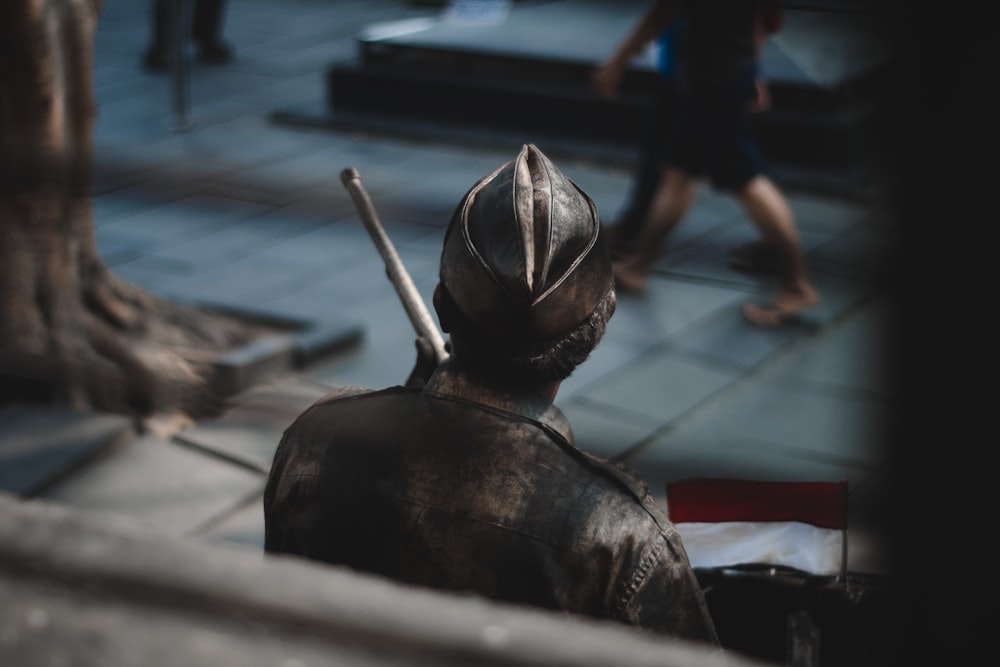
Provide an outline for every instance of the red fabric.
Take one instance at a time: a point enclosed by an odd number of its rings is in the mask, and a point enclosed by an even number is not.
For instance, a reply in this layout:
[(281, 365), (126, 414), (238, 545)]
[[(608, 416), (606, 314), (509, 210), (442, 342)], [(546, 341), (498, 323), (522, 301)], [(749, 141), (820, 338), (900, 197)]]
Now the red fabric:
[(762, 10), (762, 20), (765, 31), (769, 34), (773, 34), (778, 32), (784, 27), (784, 17), (780, 3), (776, 2), (766, 3)]
[(831, 482), (776, 482), (713, 478), (694, 478), (666, 484), (668, 517), (675, 523), (690, 522), (762, 521), (795, 521), (811, 524), (822, 528), (845, 529), (847, 524), (847, 481)]

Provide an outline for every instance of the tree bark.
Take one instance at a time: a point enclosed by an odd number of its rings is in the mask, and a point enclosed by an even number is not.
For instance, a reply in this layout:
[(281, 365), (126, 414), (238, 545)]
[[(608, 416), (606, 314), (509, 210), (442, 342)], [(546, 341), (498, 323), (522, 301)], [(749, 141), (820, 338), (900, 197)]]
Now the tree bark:
[(106, 266), (97, 247), (91, 192), (94, 152), (94, 126), (97, 110), (94, 87), (94, 41), (103, 0), (3, 0), (0, 4), (0, 367), (8, 377), (43, 378), (51, 388), (50, 400), (73, 407), (126, 413), (141, 418), (177, 413), (194, 419), (217, 412), (223, 398), (214, 394), (205, 353), (221, 353), (263, 334), (266, 328), (238, 318), (167, 300), (118, 278)]

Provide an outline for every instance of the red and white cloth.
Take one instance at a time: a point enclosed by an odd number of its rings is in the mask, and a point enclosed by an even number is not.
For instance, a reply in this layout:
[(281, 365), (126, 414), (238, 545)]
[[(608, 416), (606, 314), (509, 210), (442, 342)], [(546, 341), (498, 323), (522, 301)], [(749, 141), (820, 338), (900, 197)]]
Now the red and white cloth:
[(837, 575), (843, 572), (846, 553), (847, 503), (847, 482), (777, 482), (714, 478), (694, 478), (666, 484), (668, 515), (680, 534), (692, 566), (696, 568), (710, 568), (752, 565), (784, 566), (815, 575)]

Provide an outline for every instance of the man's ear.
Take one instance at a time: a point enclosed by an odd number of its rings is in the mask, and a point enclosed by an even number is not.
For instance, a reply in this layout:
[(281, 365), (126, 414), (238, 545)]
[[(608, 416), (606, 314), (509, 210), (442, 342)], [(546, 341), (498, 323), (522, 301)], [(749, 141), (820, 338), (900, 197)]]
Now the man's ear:
[(450, 320), (448, 314), (449, 309), (447, 304), (448, 300), (444, 293), (444, 289), (440, 282), (435, 287), (433, 295), (433, 304), (440, 324), (443, 332), (450, 333)]

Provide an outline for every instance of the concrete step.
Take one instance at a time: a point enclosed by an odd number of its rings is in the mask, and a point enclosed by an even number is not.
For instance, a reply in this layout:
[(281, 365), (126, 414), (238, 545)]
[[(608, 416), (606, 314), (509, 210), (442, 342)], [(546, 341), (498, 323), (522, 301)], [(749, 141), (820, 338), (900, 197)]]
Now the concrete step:
[[(426, 70), (396, 69), (379, 64), (334, 66), (328, 73), (329, 104), (332, 114), (350, 112), (355, 120), (375, 115), (413, 121), (433, 121), (440, 124), (443, 135), (453, 123), (537, 135), (637, 146), (641, 141), (652, 110), (652, 89), (627, 93), (612, 102), (599, 97), (581, 84), (482, 77), (465, 78), (461, 73)], [(874, 129), (880, 121), (876, 102), (868, 99), (822, 102), (815, 100), (808, 107), (779, 106), (755, 116), (755, 126), (765, 154), (776, 163), (845, 171), (870, 159)], [(779, 98), (785, 94), (778, 85), (773, 94)]]
[(317, 665), (463, 667), (467, 665), (565, 667), (684, 665), (747, 667), (764, 663), (738, 655), (725, 655), (701, 645), (671, 639), (614, 622), (572, 617), (548, 610), (497, 603), (476, 596), (425, 589), (295, 557), (262, 555), (259, 548), (184, 538), (123, 517), (109, 517), (52, 502), (24, 501), (0, 492), (0, 586), (5, 604), (0, 605), (0, 625), (5, 629), (0, 646), (0, 665), (142, 665), (149, 667), (204, 665), (274, 666)]
[[(356, 61), (332, 64), (326, 76), (326, 106), (310, 124), (372, 132), (389, 128), (438, 141), (477, 132), (515, 134), (537, 142), (573, 141), (622, 148), (627, 160), (644, 137), (659, 76), (649, 55), (636, 60), (624, 78), (617, 99), (604, 100), (589, 87), (594, 68), (611, 50), (637, 10), (600, 2), (577, 2), (572, 13), (544, 2), (515, 5), (504, 20), (494, 25), (458, 25), (439, 20), (373, 26), (358, 35)], [(772, 108), (753, 118), (763, 150), (776, 171), (795, 180), (788, 184), (850, 190), (874, 176), (881, 156), (877, 137), (884, 121), (883, 104), (893, 61), (864, 12), (814, 9), (790, 12), (784, 32), (767, 44), (760, 66), (771, 90)], [(301, 113), (279, 114), (276, 119), (307, 123)], [(556, 20), (566, 23), (564, 34), (550, 29)]]

